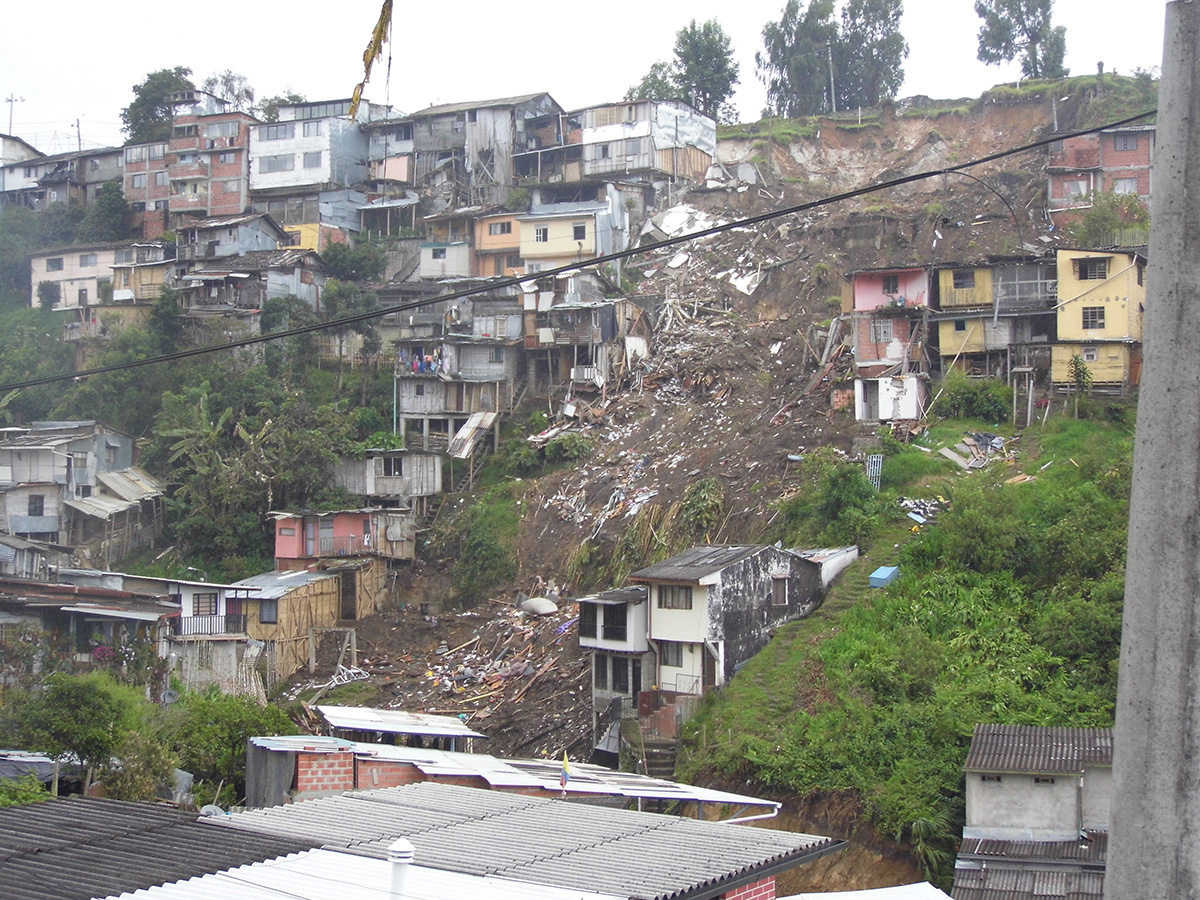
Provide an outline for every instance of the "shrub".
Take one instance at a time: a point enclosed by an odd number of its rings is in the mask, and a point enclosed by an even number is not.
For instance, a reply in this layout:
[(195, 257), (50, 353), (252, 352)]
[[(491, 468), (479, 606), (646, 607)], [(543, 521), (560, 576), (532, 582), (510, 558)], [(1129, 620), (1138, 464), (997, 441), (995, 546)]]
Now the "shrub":
[(944, 418), (969, 418), (992, 422), (1006, 421), (1011, 413), (1009, 391), (1002, 381), (994, 379), (973, 379), (955, 368), (946, 373), (941, 388), (941, 393), (933, 407), (933, 413)]

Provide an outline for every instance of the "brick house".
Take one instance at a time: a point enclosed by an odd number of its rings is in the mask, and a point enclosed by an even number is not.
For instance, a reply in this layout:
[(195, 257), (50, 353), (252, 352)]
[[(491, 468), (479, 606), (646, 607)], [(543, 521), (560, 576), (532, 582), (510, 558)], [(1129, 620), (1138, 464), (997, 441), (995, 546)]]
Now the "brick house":
[[(1051, 211), (1067, 211), (1088, 208), (1092, 193), (1134, 194), (1148, 205), (1151, 194), (1151, 163), (1156, 142), (1156, 125), (1148, 124), (1123, 126), (1057, 140), (1050, 145), (1047, 163), (1047, 193)], [(1064, 218), (1056, 218), (1060, 225), (1065, 223)]]
[(912, 266), (854, 271), (845, 276), (852, 286), (852, 311), (854, 328), (855, 396), (855, 414), (858, 421), (878, 421), (919, 418), (928, 399), (928, 367), (926, 357), (926, 318), (931, 305), (931, 276), (928, 267)]

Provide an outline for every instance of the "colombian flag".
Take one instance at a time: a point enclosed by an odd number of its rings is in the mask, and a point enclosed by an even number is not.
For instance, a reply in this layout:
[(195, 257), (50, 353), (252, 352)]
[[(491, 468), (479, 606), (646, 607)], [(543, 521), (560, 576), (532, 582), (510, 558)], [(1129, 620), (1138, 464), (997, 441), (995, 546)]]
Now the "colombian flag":
[(570, 778), (570, 770), (569, 761), (565, 750), (563, 756), (562, 769), (560, 779), (560, 786), (565, 791)]

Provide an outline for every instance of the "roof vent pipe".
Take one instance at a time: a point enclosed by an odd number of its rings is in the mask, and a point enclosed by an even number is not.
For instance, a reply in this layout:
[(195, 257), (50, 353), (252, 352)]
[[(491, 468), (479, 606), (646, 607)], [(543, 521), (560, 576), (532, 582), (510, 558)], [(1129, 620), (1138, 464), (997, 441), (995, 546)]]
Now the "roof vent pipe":
[(390, 890), (389, 897), (393, 900), (402, 900), (405, 896), (405, 889), (408, 871), (414, 852), (414, 846), (407, 840), (401, 837), (388, 847), (387, 852), (390, 864)]

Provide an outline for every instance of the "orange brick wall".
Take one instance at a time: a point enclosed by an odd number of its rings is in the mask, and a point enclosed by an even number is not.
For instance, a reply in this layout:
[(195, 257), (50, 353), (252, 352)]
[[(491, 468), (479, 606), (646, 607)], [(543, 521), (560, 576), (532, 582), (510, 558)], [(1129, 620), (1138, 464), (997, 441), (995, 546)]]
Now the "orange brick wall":
[(773, 900), (776, 896), (776, 887), (774, 877), (770, 877), (727, 892), (722, 895), (723, 900)]
[(360, 759), (358, 769), (358, 789), (388, 788), (417, 783), (426, 780), (424, 774), (415, 766), (377, 760)]
[(301, 753), (297, 755), (297, 771), (296, 776), (297, 794), (328, 793), (355, 789), (355, 760), (352, 752), (347, 751), (336, 753)]

